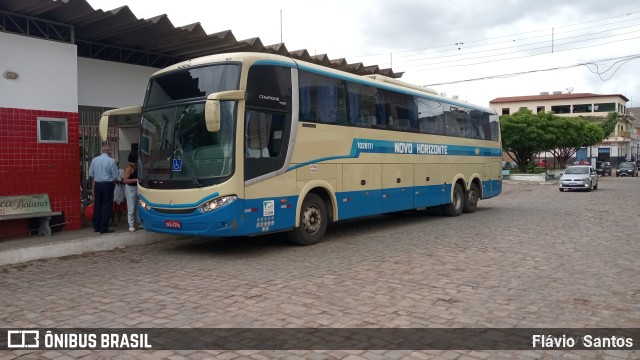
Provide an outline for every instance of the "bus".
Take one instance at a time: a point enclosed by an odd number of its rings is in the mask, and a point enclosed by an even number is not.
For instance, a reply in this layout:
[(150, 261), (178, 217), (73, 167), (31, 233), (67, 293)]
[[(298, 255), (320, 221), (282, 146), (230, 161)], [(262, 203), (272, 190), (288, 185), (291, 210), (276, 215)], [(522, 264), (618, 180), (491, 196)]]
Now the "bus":
[(407, 210), (438, 207), (449, 217), (474, 212), (479, 200), (499, 195), (502, 189), (500, 132), (498, 117), (493, 110), (440, 96), (433, 90), (379, 75), (360, 76), (278, 55), (259, 53), (228, 53), (188, 60), (158, 71), (150, 77), (143, 105), (106, 111), (101, 118), (100, 133), (104, 142), (109, 121), (119, 116), (141, 116), (139, 144), (138, 189), (138, 208), (143, 228), (148, 231), (173, 234), (223, 237), (246, 236), (287, 231), (292, 242), (303, 245), (317, 244), (325, 234), (328, 224), (343, 220)]

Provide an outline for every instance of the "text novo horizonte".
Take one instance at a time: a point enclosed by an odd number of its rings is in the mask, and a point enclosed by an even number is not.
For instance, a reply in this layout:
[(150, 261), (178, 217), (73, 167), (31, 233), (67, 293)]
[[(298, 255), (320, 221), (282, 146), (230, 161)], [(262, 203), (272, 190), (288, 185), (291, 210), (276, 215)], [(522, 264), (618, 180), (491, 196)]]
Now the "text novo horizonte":
[(394, 142), (394, 152), (400, 154), (413, 154), (440, 155), (448, 155), (448, 146), (446, 145), (426, 144), (422, 143), (418, 143)]

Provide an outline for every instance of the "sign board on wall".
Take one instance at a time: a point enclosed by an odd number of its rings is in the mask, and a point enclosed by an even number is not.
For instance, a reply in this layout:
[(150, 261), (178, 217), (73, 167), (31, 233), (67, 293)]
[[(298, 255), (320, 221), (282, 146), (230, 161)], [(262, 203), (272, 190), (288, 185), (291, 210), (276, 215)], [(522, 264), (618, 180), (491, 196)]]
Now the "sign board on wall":
[(36, 194), (32, 195), (4, 196), (0, 196), (0, 215), (6, 215), (27, 214), (43, 212), (50, 212), (51, 210), (48, 194)]

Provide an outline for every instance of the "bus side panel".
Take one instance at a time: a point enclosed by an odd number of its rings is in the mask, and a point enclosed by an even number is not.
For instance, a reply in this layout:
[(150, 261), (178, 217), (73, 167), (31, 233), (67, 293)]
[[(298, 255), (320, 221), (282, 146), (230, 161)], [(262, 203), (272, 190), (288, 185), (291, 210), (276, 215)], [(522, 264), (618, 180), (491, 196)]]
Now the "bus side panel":
[[(502, 191), (501, 168), (501, 163), (500, 159), (491, 159), (491, 162), (485, 164), (485, 170), (488, 174), (487, 179), (486, 193), (483, 193), (483, 198), (488, 198), (493, 197), (499, 195)], [(483, 180), (483, 188), (484, 186), (484, 182)]]
[(447, 191), (447, 186), (444, 185), (444, 169), (445, 165), (441, 164), (416, 164), (414, 171), (414, 208), (435, 206), (450, 202), (449, 201), (449, 194)]
[(296, 214), (295, 214), (298, 198), (296, 186), (296, 176), (295, 172), (287, 172), (287, 173), (250, 185), (245, 188), (244, 210), (244, 223), (243, 234), (248, 235), (290, 229), (294, 227)]
[(343, 192), (337, 194), (337, 197), (340, 219), (346, 219), (377, 214), (382, 213), (382, 205), (381, 200), (382, 196), (381, 185), (381, 180), (382, 164), (343, 164)]
[(382, 212), (392, 212), (413, 209), (414, 205), (413, 194), (414, 164), (382, 164)]

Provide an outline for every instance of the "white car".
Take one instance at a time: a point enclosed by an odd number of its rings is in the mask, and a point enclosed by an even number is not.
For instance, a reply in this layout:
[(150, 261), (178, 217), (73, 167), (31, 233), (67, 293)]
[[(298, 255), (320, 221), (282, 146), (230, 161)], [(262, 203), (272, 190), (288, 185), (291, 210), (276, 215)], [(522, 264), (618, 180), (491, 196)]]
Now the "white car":
[(595, 169), (588, 165), (576, 165), (567, 167), (563, 173), (559, 181), (559, 191), (563, 191), (566, 189), (576, 189), (589, 191), (598, 189), (598, 176)]

